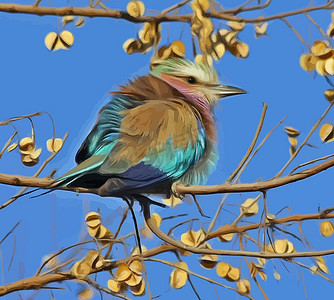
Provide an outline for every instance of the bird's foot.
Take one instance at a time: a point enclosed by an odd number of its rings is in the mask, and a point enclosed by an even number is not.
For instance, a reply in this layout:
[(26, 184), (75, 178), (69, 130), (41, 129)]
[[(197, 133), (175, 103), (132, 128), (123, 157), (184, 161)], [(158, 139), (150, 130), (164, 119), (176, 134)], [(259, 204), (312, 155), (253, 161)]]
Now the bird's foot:
[(186, 197), (184, 196), (186, 195), (178, 193), (176, 187), (179, 183), (180, 184), (182, 183), (179, 181), (177, 181), (173, 183), (171, 187), (171, 192), (173, 196), (180, 199), (181, 200), (182, 200)]

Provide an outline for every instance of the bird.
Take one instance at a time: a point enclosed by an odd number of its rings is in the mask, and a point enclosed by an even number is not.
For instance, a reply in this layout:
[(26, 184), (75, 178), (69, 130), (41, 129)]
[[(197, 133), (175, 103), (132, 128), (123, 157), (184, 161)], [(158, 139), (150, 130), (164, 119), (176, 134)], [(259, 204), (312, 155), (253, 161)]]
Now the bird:
[(111, 100), (99, 111), (96, 122), (77, 152), (75, 158), (77, 166), (55, 180), (55, 187), (86, 188), (103, 197), (118, 197), (132, 202), (136, 200), (145, 201), (147, 194), (158, 194), (167, 197), (177, 193), (175, 187), (179, 183), (190, 185), (203, 183), (215, 167), (218, 155), (217, 150), (217, 127), (214, 112), (214, 108), (221, 98), (246, 93), (243, 89), (221, 84), (218, 79), (217, 73), (214, 67), (192, 61), (185, 58), (169, 58), (153, 65), (150, 71), (147, 75), (136, 77), (119, 87), (118, 91), (111, 92)]

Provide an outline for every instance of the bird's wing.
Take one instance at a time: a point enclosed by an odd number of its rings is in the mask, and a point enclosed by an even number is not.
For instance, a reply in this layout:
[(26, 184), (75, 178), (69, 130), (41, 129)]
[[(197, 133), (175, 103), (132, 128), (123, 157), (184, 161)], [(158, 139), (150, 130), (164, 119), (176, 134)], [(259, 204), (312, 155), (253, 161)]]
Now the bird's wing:
[[(75, 177), (86, 176), (92, 173), (109, 178), (114, 178), (118, 180), (112, 191), (141, 188), (158, 184), (166, 180), (174, 180), (182, 176), (192, 165), (196, 164), (203, 154), (205, 149), (205, 132), (189, 106), (181, 101), (167, 100), (153, 100), (144, 102), (140, 105), (128, 109), (118, 110), (117, 117), (119, 121), (115, 122), (116, 128), (107, 127), (108, 121), (104, 120), (101, 124), (102, 118), (106, 109), (100, 114), (100, 118), (78, 153), (77, 158), (79, 162), (84, 159), (74, 170)], [(109, 115), (114, 116), (115, 112), (110, 110)], [(103, 126), (103, 133), (99, 130)]]

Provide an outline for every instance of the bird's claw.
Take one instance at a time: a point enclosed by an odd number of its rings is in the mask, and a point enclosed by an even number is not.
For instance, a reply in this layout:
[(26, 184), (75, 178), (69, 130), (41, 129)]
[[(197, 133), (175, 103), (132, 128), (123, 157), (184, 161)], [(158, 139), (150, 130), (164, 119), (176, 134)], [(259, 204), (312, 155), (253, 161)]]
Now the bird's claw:
[(186, 197), (184, 196), (186, 195), (178, 193), (176, 187), (176, 186), (182, 182), (178, 181), (176, 182), (174, 182), (171, 187), (171, 192), (173, 196), (182, 200)]

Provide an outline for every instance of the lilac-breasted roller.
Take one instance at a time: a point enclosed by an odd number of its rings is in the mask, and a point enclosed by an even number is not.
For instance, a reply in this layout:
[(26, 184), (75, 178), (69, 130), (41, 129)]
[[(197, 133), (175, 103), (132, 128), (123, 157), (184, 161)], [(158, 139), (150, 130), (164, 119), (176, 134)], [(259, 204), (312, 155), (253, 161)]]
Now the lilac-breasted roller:
[(142, 194), (170, 194), (173, 183), (179, 182), (185, 184), (198, 184), (204, 181), (214, 166), (217, 158), (216, 143), (217, 143), (216, 130), (213, 108), (219, 99), (227, 96), (245, 93), (242, 89), (224, 85), (219, 83), (215, 69), (202, 64), (197, 64), (187, 59), (175, 58), (170, 58), (155, 65), (148, 75), (136, 78), (120, 88), (118, 92), (114, 92), (111, 101), (100, 110), (96, 123), (82, 144), (76, 155), (75, 159), (78, 165), (57, 180), (59, 186), (82, 187), (94, 189), (100, 196), (112, 196), (140, 200)]

